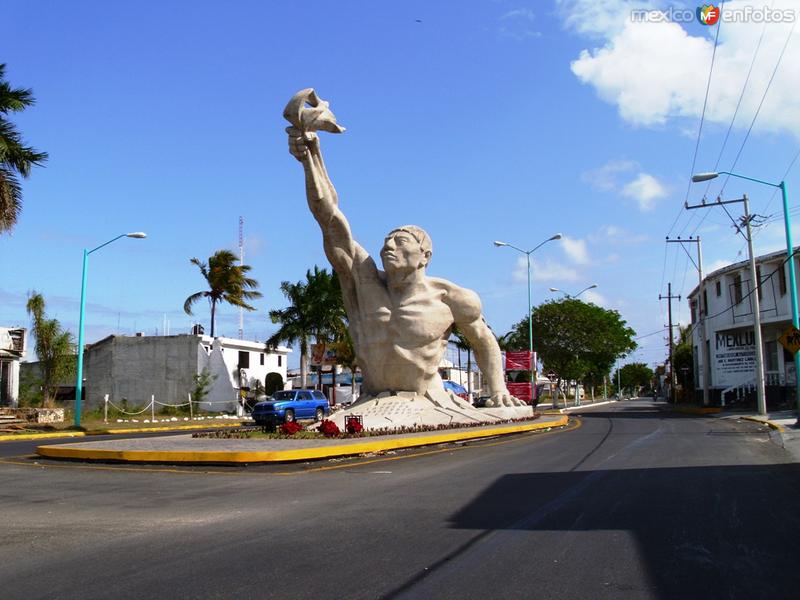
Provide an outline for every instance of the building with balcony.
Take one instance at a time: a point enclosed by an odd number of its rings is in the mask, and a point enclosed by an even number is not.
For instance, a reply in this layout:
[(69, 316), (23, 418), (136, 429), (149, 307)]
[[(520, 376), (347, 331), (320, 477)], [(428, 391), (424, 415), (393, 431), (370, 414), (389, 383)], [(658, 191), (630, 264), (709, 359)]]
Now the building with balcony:
[[(756, 258), (756, 279), (759, 285), (754, 285), (748, 261), (738, 262), (712, 272), (688, 296), (691, 313), (695, 392), (697, 401), (702, 399), (705, 378), (709, 380), (710, 400), (712, 404), (730, 403), (736, 399), (750, 401), (755, 397), (755, 373), (754, 296), (759, 295), (767, 405), (774, 407), (791, 400), (797, 382), (793, 356), (777, 341), (791, 325), (791, 296), (788, 286), (788, 266), (786, 262), (786, 250), (760, 256)], [(708, 365), (703, 362), (703, 344), (708, 350)]]

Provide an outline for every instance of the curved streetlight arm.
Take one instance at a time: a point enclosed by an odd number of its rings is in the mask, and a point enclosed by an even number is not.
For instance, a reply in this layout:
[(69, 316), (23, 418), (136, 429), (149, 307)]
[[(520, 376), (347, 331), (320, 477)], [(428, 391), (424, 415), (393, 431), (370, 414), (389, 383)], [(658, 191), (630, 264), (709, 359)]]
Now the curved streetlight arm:
[(585, 288), (573, 296), (573, 298), (577, 298), (579, 296), (583, 293), (587, 291), (598, 287), (598, 285), (597, 284), (593, 284)]
[(87, 271), (88, 269), (88, 255), (110, 244), (115, 241), (124, 237), (128, 237), (140, 239), (146, 238), (146, 234), (142, 232), (132, 232), (119, 235), (100, 245), (91, 250), (83, 249), (82, 276), (80, 306), (78, 333), (78, 338), (76, 367), (76, 390), (74, 410), (74, 423), (76, 427), (80, 427), (82, 398), (83, 392), (83, 360), (84, 338), (84, 328), (86, 297)]

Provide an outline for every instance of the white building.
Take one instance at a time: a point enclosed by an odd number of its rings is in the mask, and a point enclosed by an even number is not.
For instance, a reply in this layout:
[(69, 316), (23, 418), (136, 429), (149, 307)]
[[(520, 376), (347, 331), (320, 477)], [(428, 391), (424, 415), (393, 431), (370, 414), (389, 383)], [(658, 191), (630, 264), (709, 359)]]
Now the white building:
[(145, 406), (153, 396), (161, 404), (180, 404), (188, 401), (188, 396), (196, 386), (195, 377), (207, 369), (213, 380), (208, 393), (201, 405), (201, 409), (215, 411), (235, 411), (243, 388), (250, 397), (258, 384), (264, 386), (267, 375), (277, 373), (285, 386), (287, 370), (287, 354), (292, 350), (281, 346), (267, 353), (265, 343), (219, 337), (215, 338), (202, 335), (183, 334), (171, 336), (110, 336), (86, 347), (84, 372), (87, 405), (93, 407), (101, 405), (106, 394), (116, 405), (124, 399), (129, 406)]
[(18, 327), (14, 328), (0, 327), (0, 406), (9, 406), (16, 407), (18, 403), (20, 363), (26, 356), (27, 344), (27, 334), (26, 329)]
[[(756, 257), (757, 275), (760, 285), (755, 293), (748, 261), (739, 262), (712, 272), (688, 295), (693, 326), (692, 335), (696, 399), (702, 399), (704, 379), (708, 377), (711, 404), (719, 404), (723, 391), (728, 403), (734, 394), (751, 393), (755, 382), (755, 350), (753, 294), (759, 293), (767, 402), (771, 407), (791, 399), (796, 382), (793, 356), (782, 347), (778, 340), (785, 330), (791, 326), (791, 295), (788, 289), (788, 268), (785, 251)], [(706, 315), (705, 340), (700, 325), (701, 312)], [(708, 349), (709, 365), (703, 364), (703, 343)], [(800, 270), (795, 262), (796, 272)]]

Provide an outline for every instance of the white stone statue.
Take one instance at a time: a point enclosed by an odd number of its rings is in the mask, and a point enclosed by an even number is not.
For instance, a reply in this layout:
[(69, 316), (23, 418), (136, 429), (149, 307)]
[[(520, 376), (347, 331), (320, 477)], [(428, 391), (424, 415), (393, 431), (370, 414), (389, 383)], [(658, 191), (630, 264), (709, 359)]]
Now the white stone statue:
[(460, 287), (446, 280), (427, 276), (425, 270), (432, 256), (432, 240), (422, 228), (411, 225), (399, 227), (389, 232), (380, 253), (383, 271), (354, 238), (347, 220), (338, 205), (338, 196), (325, 168), (316, 131), (342, 132), (326, 102), (319, 99), (311, 88), (294, 95), (283, 114), (293, 125), (287, 128), (290, 152), (304, 167), (307, 199), (310, 210), (321, 227), (326, 255), (339, 277), (357, 359), (363, 375), (362, 394), (369, 398), (412, 392), (418, 397), (441, 398), (444, 386), (437, 370), (455, 324), (471, 344), (491, 397), (488, 406), (500, 407), (525, 406), (523, 402), (510, 395), (504, 381), (501, 353), (495, 337), (482, 317), (480, 300), (475, 292)]

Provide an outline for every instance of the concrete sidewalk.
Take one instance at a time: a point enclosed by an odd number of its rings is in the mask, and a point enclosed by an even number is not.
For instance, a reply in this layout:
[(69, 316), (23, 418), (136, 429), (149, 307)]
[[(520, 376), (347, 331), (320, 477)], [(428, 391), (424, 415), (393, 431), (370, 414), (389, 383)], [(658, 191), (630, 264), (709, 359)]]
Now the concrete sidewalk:
[(485, 438), (562, 427), (569, 423), (568, 415), (546, 415), (534, 420), (492, 425), (403, 434), (337, 439), (234, 439), (194, 438), (190, 435), (167, 436), (39, 446), (36, 451), (39, 456), (91, 461), (194, 463), (234, 464), (315, 460)]
[(772, 429), (771, 437), (772, 441), (776, 443), (793, 455), (795, 461), (800, 462), (800, 428), (797, 427), (798, 419), (796, 410), (772, 411), (766, 416), (762, 416), (755, 413), (727, 414), (724, 413), (719, 416), (722, 418), (738, 418), (763, 423)]

